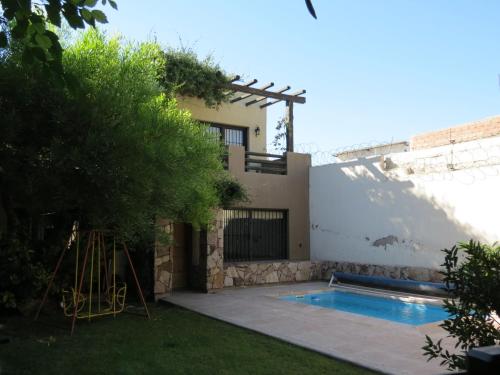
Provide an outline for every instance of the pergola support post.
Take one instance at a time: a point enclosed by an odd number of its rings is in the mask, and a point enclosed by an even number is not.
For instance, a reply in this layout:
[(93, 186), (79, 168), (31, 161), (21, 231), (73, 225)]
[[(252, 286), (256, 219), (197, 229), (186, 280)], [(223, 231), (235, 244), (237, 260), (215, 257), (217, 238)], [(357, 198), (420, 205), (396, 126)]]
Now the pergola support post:
[(292, 152), (294, 151), (293, 130), (293, 120), (294, 122), (293, 113), (293, 102), (291, 101), (286, 101), (287, 112), (286, 131), (286, 140), (287, 150), (288, 152)]

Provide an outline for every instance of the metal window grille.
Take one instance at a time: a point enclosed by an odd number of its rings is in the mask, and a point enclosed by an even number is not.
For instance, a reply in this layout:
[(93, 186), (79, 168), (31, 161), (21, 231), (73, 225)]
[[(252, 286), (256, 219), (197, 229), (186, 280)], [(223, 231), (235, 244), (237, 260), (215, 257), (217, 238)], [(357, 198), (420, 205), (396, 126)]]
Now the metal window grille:
[(288, 253), (288, 212), (284, 210), (231, 209), (229, 210), (224, 210), (223, 220), (224, 228), (224, 260), (227, 262), (287, 259)]
[(242, 128), (227, 126), (215, 124), (210, 124), (208, 129), (209, 133), (214, 135), (215, 139), (219, 139), (225, 146), (232, 145), (236, 145), (243, 146), (247, 149), (247, 128)]
[(225, 145), (235, 145), (246, 146), (246, 144), (244, 134), (244, 130), (240, 129), (226, 128), (222, 130), (224, 130), (224, 137)]
[(208, 132), (215, 140), (220, 141), (221, 139), (220, 128), (218, 127), (213, 126), (209, 126), (208, 128)]

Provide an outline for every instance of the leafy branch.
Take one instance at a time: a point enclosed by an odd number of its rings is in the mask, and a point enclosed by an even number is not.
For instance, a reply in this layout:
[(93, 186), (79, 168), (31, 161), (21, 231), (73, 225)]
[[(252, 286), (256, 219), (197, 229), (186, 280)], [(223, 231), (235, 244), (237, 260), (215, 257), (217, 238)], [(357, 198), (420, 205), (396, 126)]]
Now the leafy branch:
[[(30, 0), (0, 0), (2, 11), (0, 18), (0, 49), (9, 48), (15, 40), (23, 46), (23, 54), (22, 59), (23, 63), (30, 64), (36, 60), (57, 71), (62, 71), (62, 47), (57, 34), (52, 31), (56, 27), (61, 27), (63, 18), (74, 29), (84, 29), (86, 25), (95, 27), (97, 23), (108, 23), (107, 18), (103, 11), (95, 8), (99, 0), (45, 0), (34, 3)], [(100, 0), (103, 6), (109, 3), (112, 8), (117, 9), (117, 3), (113, 0)]]

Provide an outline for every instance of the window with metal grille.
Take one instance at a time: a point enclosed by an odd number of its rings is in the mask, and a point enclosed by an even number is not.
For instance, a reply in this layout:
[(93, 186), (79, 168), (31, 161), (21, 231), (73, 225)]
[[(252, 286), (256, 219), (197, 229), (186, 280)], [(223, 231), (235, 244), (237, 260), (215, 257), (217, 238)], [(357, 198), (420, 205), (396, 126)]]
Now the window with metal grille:
[(287, 259), (288, 253), (288, 212), (284, 210), (242, 209), (231, 209), (229, 210), (224, 210), (224, 260), (227, 262)]
[(247, 149), (247, 128), (236, 127), (225, 125), (214, 124), (210, 124), (209, 129), (209, 133), (213, 134), (217, 138), (225, 145), (238, 145), (243, 146)]

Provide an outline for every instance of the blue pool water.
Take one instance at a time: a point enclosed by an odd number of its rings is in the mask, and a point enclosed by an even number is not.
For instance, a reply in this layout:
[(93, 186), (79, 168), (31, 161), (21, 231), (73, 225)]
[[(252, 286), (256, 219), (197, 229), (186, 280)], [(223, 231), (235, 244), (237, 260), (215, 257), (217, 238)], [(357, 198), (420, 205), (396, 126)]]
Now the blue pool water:
[(448, 318), (448, 314), (441, 306), (407, 301), (399, 298), (401, 297), (389, 298), (372, 295), (336, 290), (335, 291), (312, 294), (306, 294), (302, 296), (296, 296), (294, 295), (281, 297), (282, 300), (291, 301), (353, 313), (410, 325), (418, 325), (440, 321)]

